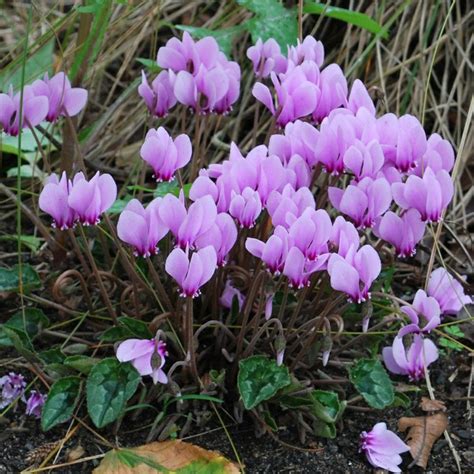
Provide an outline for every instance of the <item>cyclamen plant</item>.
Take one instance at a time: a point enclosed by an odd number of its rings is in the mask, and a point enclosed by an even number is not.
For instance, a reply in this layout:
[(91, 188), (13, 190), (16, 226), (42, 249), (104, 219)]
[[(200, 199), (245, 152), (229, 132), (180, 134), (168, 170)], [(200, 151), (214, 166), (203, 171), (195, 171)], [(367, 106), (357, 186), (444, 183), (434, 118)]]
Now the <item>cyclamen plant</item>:
[[(344, 314), (355, 306), (364, 332), (371, 326), (361, 309), (371, 307), (371, 298), (388, 296), (376, 288), (387, 260), (382, 249), (392, 249), (400, 259), (413, 257), (429, 223), (440, 221), (453, 196), (452, 170), (455, 156), (451, 145), (436, 133), (428, 138), (419, 120), (411, 115), (378, 114), (365, 85), (357, 79), (350, 87), (339, 65), (324, 65), (324, 46), (310, 36), (289, 49), (285, 57), (275, 40), (259, 41), (247, 51), (256, 79), (252, 92), (255, 99), (267, 108), (268, 141), (246, 150), (231, 142), (228, 159), (215, 164), (203, 143), (201, 122), (211, 128), (210, 116), (230, 114), (240, 95), (241, 66), (225, 57), (214, 38), (207, 37), (195, 42), (187, 32), (181, 40), (173, 38), (157, 51), (157, 64), (163, 69), (150, 84), (144, 73), (138, 91), (152, 119), (161, 118), (180, 105), (187, 109), (185, 117), (195, 117), (196, 135), (194, 141), (184, 133), (173, 136), (163, 125), (148, 130), (139, 153), (145, 167), (151, 168), (155, 181), (167, 181), (174, 189), (148, 202), (141, 198), (130, 200), (122, 210), (116, 225), (107, 213), (117, 198), (117, 186), (112, 175), (97, 173), (89, 179), (85, 170), (48, 178), (39, 198), (39, 208), (52, 217), (52, 225), (61, 231), (67, 229), (77, 253), (86, 252), (103, 299), (116, 325), (120, 309), (113, 307), (86, 240), (79, 246), (73, 235), (77, 226), (83, 239), (104, 232), (109, 236), (127, 276), (115, 271), (114, 286), (125, 286), (120, 308), (130, 316), (150, 322), (156, 337), (123, 336), (116, 350), (116, 358), (124, 364), (130, 363), (141, 376), (149, 376), (166, 393), (177, 394), (192, 386), (204, 394), (224, 397), (240, 414), (244, 407), (235, 394), (236, 383), (242, 396), (241, 365), (255, 354), (271, 354), (276, 367), (293, 374), (299, 389), (313, 387), (315, 365), (331, 362), (331, 349), (344, 327)], [(426, 293), (419, 289), (412, 304), (396, 310), (400, 329), (391, 346), (383, 349), (383, 361), (389, 371), (419, 382), (440, 354), (429, 336), (447, 314), (454, 314), (471, 301), (457, 280), (441, 267), (432, 271)], [(80, 113), (88, 92), (71, 86), (63, 72), (24, 87), (24, 122), (18, 122), (18, 94), (0, 94), (2, 130), (15, 136), (20, 128)], [(405, 445), (380, 422), (370, 433), (364, 433), (362, 447), (372, 464), (396, 471)], [(209, 384), (210, 373), (226, 370), (225, 382)], [(149, 313), (140, 306), (144, 299), (159, 312), (151, 323)], [(391, 444), (380, 450), (379, 437)], [(407, 351), (403, 338), (414, 340)], [(143, 272), (142, 259), (147, 259), (148, 273)], [(126, 298), (133, 300), (132, 309), (127, 311)], [(37, 400), (33, 400), (29, 412), (35, 413)], [(90, 273), (85, 260), (79, 257), (86, 273)], [(313, 413), (304, 415), (321, 424)], [(256, 419), (261, 420), (262, 413), (253, 409)]]

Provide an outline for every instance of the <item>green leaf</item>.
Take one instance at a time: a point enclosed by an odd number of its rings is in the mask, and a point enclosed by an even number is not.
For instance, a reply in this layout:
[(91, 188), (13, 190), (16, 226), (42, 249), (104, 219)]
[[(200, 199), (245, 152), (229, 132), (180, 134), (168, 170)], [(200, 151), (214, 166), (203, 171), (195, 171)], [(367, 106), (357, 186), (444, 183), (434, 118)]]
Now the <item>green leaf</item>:
[(4, 326), (3, 329), (4, 334), (11, 342), (20, 355), (21, 355), (26, 359), (31, 362), (37, 362), (38, 359), (34, 352), (34, 348), (32, 346), (27, 334), (21, 331), (17, 331)]
[(230, 57), (232, 49), (233, 42), (237, 34), (242, 32), (246, 27), (242, 24), (231, 27), (214, 30), (206, 28), (183, 25), (176, 25), (176, 28), (182, 31), (186, 31), (191, 34), (195, 38), (200, 39), (207, 36), (211, 36), (214, 37), (218, 44), (220, 49), (225, 53), (227, 57)]
[(65, 422), (70, 419), (79, 400), (81, 385), (81, 381), (79, 377), (71, 376), (60, 379), (53, 384), (50, 390), (45, 404), (42, 409), (41, 422), (42, 429), (46, 431), (61, 423)]
[(336, 428), (334, 423), (327, 423), (319, 419), (313, 422), (313, 432), (315, 436), (324, 437), (324, 438), (333, 439), (336, 437)]
[(108, 214), (112, 214), (112, 215), (121, 213), (124, 209), (131, 199), (133, 199), (133, 196), (129, 195), (125, 195), (123, 198), (119, 199), (116, 200), (110, 208), (106, 211)]
[(41, 330), (41, 329), (49, 326), (50, 322), (42, 310), (34, 308), (24, 308), (24, 316), (22, 310), (16, 313), (6, 322), (2, 325), (0, 325), (0, 345), (9, 346), (13, 345), (12, 341), (5, 334), (3, 329), (6, 327), (19, 333), (20, 337), (26, 337), (26, 339), (33, 339)]
[(62, 364), (65, 358), (65, 357), (60, 348), (60, 346), (58, 346), (47, 350), (39, 352), (38, 355), (42, 362), (46, 364), (50, 364), (57, 363)]
[(272, 431), (278, 431), (278, 426), (275, 420), (271, 414), (268, 410), (264, 410), (262, 413), (265, 423), (269, 426)]
[(123, 412), (126, 406), (127, 401), (132, 397), (136, 390), (141, 379), (140, 374), (128, 363), (120, 363), (116, 358), (109, 358), (103, 360), (92, 368), (87, 380), (87, 405), (89, 414), (96, 427), (101, 428), (117, 419)]
[[(21, 244), (28, 248), (33, 252), (37, 252), (43, 240), (35, 236), (25, 235), (20, 235), (19, 238)], [(18, 242), (18, 236), (14, 235), (4, 235), (0, 237), (0, 241), (5, 241)], [(23, 165), (26, 166), (31, 166), (29, 165)]]
[(438, 342), (439, 342), (439, 345), (448, 349), (454, 350), (459, 352), (463, 350), (463, 346), (457, 342), (443, 337), (441, 337)]
[(156, 60), (144, 58), (136, 58), (137, 63), (138, 62), (147, 68), (150, 72), (155, 73), (159, 73), (162, 69), (157, 65)]
[(290, 384), (291, 381), (287, 367), (283, 366), (278, 366), (274, 360), (258, 355), (239, 361), (238, 385), (239, 391), (246, 409), (250, 410), (262, 402), (271, 398), (276, 394), (278, 390)]
[(130, 317), (125, 316), (118, 318), (119, 325), (108, 329), (101, 335), (100, 340), (106, 342), (114, 342), (130, 338), (151, 339), (153, 335), (148, 328), (147, 323)]
[(458, 325), (450, 325), (452, 326), (447, 326), (443, 328), (445, 332), (454, 337), (461, 338), (465, 337), (465, 335), (464, 333)]
[(391, 381), (386, 371), (379, 360), (373, 359), (361, 359), (353, 364), (349, 371), (350, 380), (358, 391), (372, 408), (382, 409), (391, 405), (394, 401), (394, 389)]
[(254, 17), (244, 23), (245, 28), (250, 32), (254, 43), (260, 38), (263, 42), (270, 38), (274, 38), (279, 44), (284, 54), (287, 52), (287, 45), (295, 45), (297, 41), (298, 28), (297, 17), (297, 13), (295, 8), (287, 9), (277, 0), (237, 0), (238, 4), (255, 13)]
[(154, 336), (149, 329), (148, 324), (138, 319), (132, 318), (126, 316), (118, 317), (119, 324), (127, 328), (132, 334), (138, 338), (145, 339), (150, 339)]
[(384, 31), (383, 27), (369, 16), (363, 13), (342, 8), (331, 6), (317, 2), (305, 2), (303, 9), (304, 13), (316, 14), (325, 16), (346, 22), (346, 23), (354, 25), (375, 34), (380, 34), (384, 38), (388, 38), (388, 33)]
[[(177, 184), (176, 180), (168, 182), (163, 182), (158, 184), (157, 187), (153, 193), (153, 198), (159, 197), (163, 197), (168, 194), (172, 194), (178, 197), (180, 193), (181, 189), (179, 185)], [(184, 184), (183, 189), (185, 197), (189, 197), (189, 191), (193, 183), (187, 183), (189, 184)]]
[(313, 402), (313, 412), (318, 418), (327, 423), (334, 423), (338, 418), (344, 409), (339, 400), (338, 394), (335, 392), (320, 390), (315, 390), (310, 393), (310, 396)]
[[(0, 268), (0, 292), (19, 292), (19, 265), (15, 265), (10, 269), (4, 268)], [(23, 291), (26, 292), (41, 286), (41, 282), (38, 274), (32, 266), (28, 264), (23, 264), (21, 267), (22, 275)]]
[(76, 375), (74, 371), (70, 368), (66, 366), (61, 363), (51, 363), (44, 367), (46, 373), (54, 380), (58, 380), (65, 377), (70, 376)]
[[(37, 49), (27, 58), (25, 66), (24, 79), (25, 84), (32, 82), (37, 79), (43, 77), (46, 72), (51, 73), (53, 64), (53, 50), (55, 39), (53, 38), (45, 43)], [(22, 81), (22, 61), (14, 61), (0, 73), (0, 90), (7, 91), (11, 83), (15, 92), (20, 90)]]
[(64, 361), (64, 365), (72, 368), (86, 375), (88, 375), (94, 366), (100, 362), (100, 359), (95, 358), (83, 355), (74, 355), (67, 357)]
[(410, 408), (411, 404), (411, 401), (409, 397), (405, 394), (400, 392), (396, 392), (394, 398), (394, 400), (390, 407), (392, 408), (397, 407), (401, 407), (406, 409)]

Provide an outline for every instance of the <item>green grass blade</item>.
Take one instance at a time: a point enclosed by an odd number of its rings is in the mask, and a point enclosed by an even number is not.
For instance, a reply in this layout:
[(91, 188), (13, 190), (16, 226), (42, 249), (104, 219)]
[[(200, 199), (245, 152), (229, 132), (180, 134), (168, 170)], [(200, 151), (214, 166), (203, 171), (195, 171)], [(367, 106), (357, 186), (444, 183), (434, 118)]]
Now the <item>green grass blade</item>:
[(342, 8), (330, 6), (328, 6), (322, 3), (312, 2), (306, 2), (303, 9), (304, 13), (321, 15), (343, 21), (349, 24), (355, 25), (372, 33), (377, 34), (384, 38), (388, 38), (388, 34), (381, 25), (369, 16), (363, 13)]

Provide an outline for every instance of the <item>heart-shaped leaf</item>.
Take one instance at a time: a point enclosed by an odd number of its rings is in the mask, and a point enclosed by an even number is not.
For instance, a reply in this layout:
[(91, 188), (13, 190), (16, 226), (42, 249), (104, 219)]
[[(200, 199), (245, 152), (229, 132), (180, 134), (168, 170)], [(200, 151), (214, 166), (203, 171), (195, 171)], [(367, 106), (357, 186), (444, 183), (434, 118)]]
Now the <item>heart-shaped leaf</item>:
[(120, 363), (116, 358), (109, 358), (103, 360), (92, 368), (87, 379), (87, 405), (89, 414), (94, 424), (100, 428), (114, 421), (122, 414), (125, 409), (127, 401), (132, 397), (136, 390), (141, 378), (139, 373), (128, 363)]
[(42, 410), (41, 421), (42, 430), (46, 431), (57, 425), (70, 419), (77, 404), (79, 399), (81, 384), (80, 377), (70, 376), (57, 380), (52, 386)]
[(360, 359), (350, 368), (349, 372), (350, 380), (358, 391), (364, 398), (371, 407), (378, 409), (382, 409), (393, 404), (395, 395), (393, 385), (386, 371), (379, 360), (375, 359)]
[(285, 366), (278, 366), (274, 360), (269, 359), (264, 356), (253, 356), (239, 362), (238, 387), (245, 407), (248, 411), (260, 403), (271, 398), (282, 388), (290, 384), (291, 382), (288, 370)]

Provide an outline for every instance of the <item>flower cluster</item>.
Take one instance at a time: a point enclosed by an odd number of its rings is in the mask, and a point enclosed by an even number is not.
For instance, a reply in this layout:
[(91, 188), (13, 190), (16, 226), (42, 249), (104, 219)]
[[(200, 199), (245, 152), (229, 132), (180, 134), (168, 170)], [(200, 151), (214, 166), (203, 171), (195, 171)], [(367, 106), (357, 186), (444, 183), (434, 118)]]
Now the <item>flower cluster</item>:
[(16, 401), (20, 400), (26, 404), (26, 408), (25, 411), (26, 415), (33, 416), (40, 419), (42, 409), (47, 397), (36, 390), (31, 390), (27, 399), (25, 395), (26, 381), (22, 375), (11, 372), (4, 376), (0, 377), (0, 409), (7, 407)]
[[(444, 314), (456, 314), (463, 305), (472, 303), (471, 297), (465, 294), (462, 286), (443, 268), (438, 268), (431, 273), (426, 292), (420, 289), (415, 295), (412, 305), (405, 305), (400, 310), (408, 317), (410, 324), (405, 325), (400, 329), (391, 346), (383, 348), (383, 358), (387, 369), (396, 374), (407, 375), (411, 381), (417, 381), (425, 377), (425, 369), (432, 363), (438, 359), (438, 350), (436, 345), (425, 336), (439, 325)], [(406, 350), (402, 339), (411, 334), (413, 340), (411, 346)]]
[(39, 207), (53, 218), (53, 226), (63, 230), (71, 228), (78, 222), (84, 225), (96, 225), (100, 220), (101, 214), (110, 208), (115, 201), (117, 194), (117, 186), (111, 175), (97, 173), (88, 181), (82, 172), (76, 174), (72, 180), (67, 178), (64, 171), (61, 178), (53, 174), (48, 178), (39, 198)]
[(166, 45), (158, 49), (157, 64), (163, 69), (153, 81), (150, 87), (144, 73), (142, 73), (142, 82), (138, 90), (151, 114), (162, 117), (178, 102), (199, 113), (205, 114), (209, 113), (224, 114), (228, 113), (240, 95), (240, 67), (236, 62), (230, 61), (226, 58), (225, 54), (221, 52), (215, 39), (211, 37), (206, 37), (195, 42), (186, 31), (181, 41), (176, 38), (171, 38)]
[(12, 86), (8, 93), (0, 93), (0, 124), (4, 132), (12, 136), (17, 136), (20, 130), (26, 127), (34, 127), (44, 120), (54, 122), (61, 116), (75, 116), (85, 107), (88, 95), (87, 90), (80, 88), (73, 88), (64, 72), (59, 72), (50, 79), (46, 73), (42, 80), (36, 80), (30, 85), (25, 85), (22, 91), (14, 94)]

